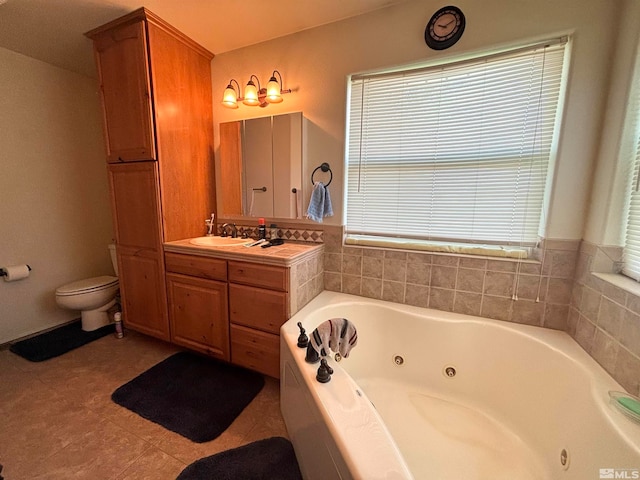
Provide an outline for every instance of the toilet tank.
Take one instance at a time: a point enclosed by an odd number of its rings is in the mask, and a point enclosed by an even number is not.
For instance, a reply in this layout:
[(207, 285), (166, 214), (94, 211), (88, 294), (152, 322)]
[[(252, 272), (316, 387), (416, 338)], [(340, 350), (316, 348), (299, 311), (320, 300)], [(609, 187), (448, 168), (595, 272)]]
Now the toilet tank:
[(109, 244), (109, 248), (110, 252), (111, 260), (115, 274), (118, 276), (118, 268), (116, 252), (116, 245), (114, 244)]

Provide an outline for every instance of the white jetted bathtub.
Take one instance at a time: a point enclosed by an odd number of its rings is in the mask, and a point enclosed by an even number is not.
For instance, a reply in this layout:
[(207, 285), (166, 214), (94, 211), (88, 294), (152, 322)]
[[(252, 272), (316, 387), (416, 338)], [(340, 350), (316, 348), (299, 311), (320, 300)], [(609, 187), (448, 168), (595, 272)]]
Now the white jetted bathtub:
[[(608, 391), (624, 391), (570, 336), (563, 332), (402, 305), (324, 291), (281, 328), (281, 409), (305, 479), (341, 479), (516, 480), (598, 480), (602, 478), (640, 478), (640, 426), (611, 406)], [(318, 365), (305, 363), (305, 350), (296, 346), (299, 333), (297, 322), (301, 322), (309, 335), (323, 321), (337, 317), (349, 319), (358, 328), (358, 343), (347, 359), (328, 361), (334, 371), (330, 383), (322, 384), (315, 380)]]

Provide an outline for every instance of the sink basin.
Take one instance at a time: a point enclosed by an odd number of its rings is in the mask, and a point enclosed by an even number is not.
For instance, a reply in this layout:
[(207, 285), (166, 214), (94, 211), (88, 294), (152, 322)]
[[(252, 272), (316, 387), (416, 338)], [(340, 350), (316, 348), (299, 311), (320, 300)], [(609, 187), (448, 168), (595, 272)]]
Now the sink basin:
[(200, 246), (221, 247), (237, 246), (249, 243), (253, 241), (252, 239), (234, 238), (229, 237), (213, 236), (207, 237), (200, 237), (191, 239), (190, 242), (191, 244)]

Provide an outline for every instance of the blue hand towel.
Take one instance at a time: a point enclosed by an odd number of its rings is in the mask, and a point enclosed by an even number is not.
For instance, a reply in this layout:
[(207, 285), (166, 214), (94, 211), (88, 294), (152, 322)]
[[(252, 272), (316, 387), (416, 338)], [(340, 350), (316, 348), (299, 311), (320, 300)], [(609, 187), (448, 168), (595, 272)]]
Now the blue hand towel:
[(322, 182), (317, 182), (315, 185), (311, 195), (309, 206), (307, 212), (307, 217), (312, 220), (320, 223), (323, 221), (323, 217), (332, 216), (333, 214), (332, 206), (329, 192)]

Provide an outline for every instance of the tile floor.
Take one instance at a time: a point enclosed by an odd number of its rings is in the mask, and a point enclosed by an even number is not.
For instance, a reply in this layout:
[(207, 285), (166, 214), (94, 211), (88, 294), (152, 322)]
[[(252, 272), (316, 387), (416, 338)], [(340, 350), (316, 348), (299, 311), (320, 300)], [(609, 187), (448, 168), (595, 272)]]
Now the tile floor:
[(0, 350), (0, 462), (4, 467), (2, 474), (6, 480), (37, 479), (87, 479), (96, 480), (151, 479), (156, 480), (175, 479), (185, 466), (200, 458), (271, 436), (287, 436), (279, 405), (279, 385), (277, 380), (267, 377), (264, 389), (221, 436), (210, 442), (198, 444), (140, 417), (110, 400), (110, 395), (115, 389), (178, 350), (175, 346), (132, 332), (128, 332), (123, 340), (110, 335), (59, 357), (40, 363), (31, 363), (7, 350)]

